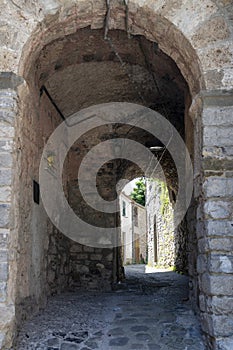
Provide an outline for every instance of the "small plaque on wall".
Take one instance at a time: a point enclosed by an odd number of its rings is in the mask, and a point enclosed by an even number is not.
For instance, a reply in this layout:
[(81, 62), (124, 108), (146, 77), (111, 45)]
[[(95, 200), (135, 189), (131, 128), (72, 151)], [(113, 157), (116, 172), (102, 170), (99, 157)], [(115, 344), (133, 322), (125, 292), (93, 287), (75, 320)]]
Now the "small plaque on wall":
[(34, 179), (33, 182), (33, 199), (35, 203), (39, 205), (40, 201), (40, 188), (39, 183), (37, 183)]

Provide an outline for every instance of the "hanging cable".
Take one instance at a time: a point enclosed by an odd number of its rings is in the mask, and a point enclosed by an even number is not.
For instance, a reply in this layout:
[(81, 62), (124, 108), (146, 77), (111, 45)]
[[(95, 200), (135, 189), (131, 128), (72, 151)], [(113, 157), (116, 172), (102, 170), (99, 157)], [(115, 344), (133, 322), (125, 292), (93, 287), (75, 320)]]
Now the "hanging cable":
[[(137, 94), (141, 100), (146, 107), (147, 104), (137, 85), (137, 84), (129, 70), (128, 71), (127, 65), (121, 57), (114, 44), (112, 40), (108, 35), (110, 26), (109, 25), (111, 14), (111, 5), (110, 0), (106, 0), (107, 12), (106, 11), (105, 23), (104, 40), (106, 40), (120, 63), (124, 71), (128, 77), (132, 84)], [(161, 95), (161, 91), (158, 83), (154, 74), (150, 69), (150, 65), (144, 52), (140, 41), (139, 45), (144, 56), (146, 66), (150, 73), (151, 73), (154, 84), (159, 94)], [(125, 24), (126, 30), (128, 37), (131, 37), (129, 30), (129, 13), (128, 0), (124, 0), (125, 6)], [(158, 165), (161, 161), (168, 147), (172, 140), (173, 136), (173, 129), (167, 144), (158, 160), (157, 164), (153, 170), (152, 175), (156, 170)], [(143, 117), (139, 118), (138, 122), (127, 131), (127, 136), (131, 130), (139, 125), (141, 120)], [(166, 106), (163, 104), (162, 106), (165, 117), (168, 119), (169, 115), (167, 112)]]

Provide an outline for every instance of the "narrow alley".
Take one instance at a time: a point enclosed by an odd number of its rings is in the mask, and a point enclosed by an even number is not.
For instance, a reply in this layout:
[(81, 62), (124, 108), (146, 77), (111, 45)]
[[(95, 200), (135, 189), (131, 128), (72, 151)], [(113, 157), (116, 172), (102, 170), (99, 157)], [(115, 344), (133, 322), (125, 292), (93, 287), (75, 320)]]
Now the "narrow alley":
[(114, 350), (138, 349), (143, 350), (205, 350), (203, 343), (198, 319), (195, 315), (188, 300), (188, 278), (171, 271), (159, 271), (155, 273), (145, 274), (145, 265), (132, 265), (125, 268), (126, 276), (126, 281), (117, 287), (115, 291), (102, 293), (73, 291), (51, 297), (45, 310), (26, 322), (20, 332), (15, 349), (20, 350), (73, 350), (78, 349), (85, 350), (98, 349), (105, 350), (109, 349)]

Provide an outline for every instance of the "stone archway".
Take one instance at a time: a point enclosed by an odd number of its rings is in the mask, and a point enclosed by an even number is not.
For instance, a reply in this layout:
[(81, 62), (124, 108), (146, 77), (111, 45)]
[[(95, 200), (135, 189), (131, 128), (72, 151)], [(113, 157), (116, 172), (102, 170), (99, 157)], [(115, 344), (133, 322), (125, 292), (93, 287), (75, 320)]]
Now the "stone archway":
[[(189, 111), (187, 102), (186, 138), (191, 134), (191, 129), (195, 129), (195, 137), (189, 146), (194, 160), (195, 176), (194, 208), (188, 212), (189, 227), (198, 240), (198, 257), (197, 264), (200, 294), (199, 298), (203, 328), (208, 336), (209, 348), (231, 346), (232, 342), (231, 324), (233, 316), (228, 306), (231, 301), (232, 270), (230, 253), (232, 224), (232, 209), (231, 205), (232, 193), (232, 141), (232, 129), (231, 114), (233, 102), (231, 93), (232, 61), (232, 28), (230, 23), (228, 2), (217, 2), (209, 1), (190, 3), (159, 2), (155, 5), (150, 1), (140, 2), (136, 0), (128, 2), (128, 12), (121, 1), (114, 2), (111, 12), (111, 19), (108, 30), (125, 30), (126, 24), (129, 32), (133, 35), (140, 35), (158, 44), (160, 49), (175, 61), (189, 86), (191, 107)], [(39, 81), (39, 77), (34, 75), (39, 69), (35, 70), (35, 64), (43, 48), (47, 45), (58, 42), (80, 29), (90, 26), (92, 31), (103, 27), (106, 13), (106, 7), (103, 1), (93, 2), (70, 2), (64, 6), (55, 1), (48, 3), (43, 2), (21, 9), (22, 4), (15, 1), (17, 7), (9, 3), (3, 11), (9, 20), (8, 31), (12, 36), (4, 38), (4, 45), (0, 48), (3, 55), (1, 70), (19, 74), (27, 81), (18, 88), (18, 107), (21, 112), (17, 111), (17, 95), (14, 91), (21, 81), (12, 74), (1, 74), (1, 102), (3, 137), (3, 151), (9, 156), (10, 145), (14, 136), (14, 128), (8, 123), (14, 120), (15, 115), (19, 116), (14, 125), (17, 137), (21, 135), (17, 132), (24, 124), (33, 145), (36, 132), (32, 134), (30, 128), (35, 123), (30, 114), (31, 109), (43, 110), (44, 120), (51, 115), (51, 107), (47, 100), (42, 107), (38, 102), (38, 86), (32, 86), (32, 76)], [(23, 170), (14, 166), (17, 172), (13, 172), (13, 191), (10, 190), (11, 178), (9, 171), (13, 165), (3, 162), (1, 173), (3, 177), (2, 211), (4, 219), (2, 223), (3, 257), (1, 291), (2, 289), (2, 306), (9, 317), (4, 320), (3, 332), (7, 334), (6, 342), (10, 342), (14, 328), (15, 278), (17, 271), (18, 255), (31, 247), (26, 233), (18, 249), (18, 218), (28, 214), (18, 207), (21, 200), (18, 189), (23, 187), (21, 194), (26, 188), (31, 189), (31, 180), (22, 181)], [(19, 164), (24, 145), (16, 142), (17, 148), (13, 154), (15, 164)], [(31, 291), (26, 277), (24, 284), (19, 278), (24, 296), (29, 298)], [(57, 61), (54, 65), (50, 64), (44, 72), (45, 76), (53, 74)], [(33, 257), (36, 266), (41, 263), (38, 251), (34, 248)], [(25, 165), (24, 170), (36, 167), (37, 160), (35, 156), (31, 163)], [(50, 122), (48, 132), (60, 121), (56, 119)], [(10, 235), (10, 256), (7, 255), (8, 243), (4, 243)], [(40, 305), (45, 301), (45, 295), (37, 295)], [(25, 209), (30, 207), (29, 196), (25, 201)], [(30, 232), (30, 228), (26, 222), (23, 232)], [(20, 310), (25, 310), (31, 304), (30, 297), (29, 302)], [(34, 268), (33, 274), (37, 276), (40, 272)], [(8, 220), (9, 209), (13, 219)], [(32, 222), (38, 227), (41, 222)], [(26, 24), (25, 31), (20, 30)], [(31, 147), (31, 154), (36, 151)], [(32, 264), (29, 259), (25, 264)], [(197, 275), (194, 267), (193, 274)], [(45, 246), (50, 243), (44, 241)], [(10, 262), (8, 271), (8, 258)], [(9, 194), (6, 199), (7, 190)]]

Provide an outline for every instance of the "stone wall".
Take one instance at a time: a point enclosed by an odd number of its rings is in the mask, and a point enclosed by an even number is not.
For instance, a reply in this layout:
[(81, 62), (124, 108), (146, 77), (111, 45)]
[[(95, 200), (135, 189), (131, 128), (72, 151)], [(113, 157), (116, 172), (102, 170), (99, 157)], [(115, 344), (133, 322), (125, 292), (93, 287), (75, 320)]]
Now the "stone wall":
[(107, 249), (95, 248), (87, 246), (80, 245), (76, 243), (73, 243), (70, 250), (71, 254), (71, 279), (70, 288), (79, 288), (87, 290), (103, 291), (107, 291), (111, 290), (112, 285), (113, 281), (113, 249)]
[(15, 90), (18, 84), (13, 84), (12, 80), (14, 76), (10, 74), (4, 73), (0, 75), (0, 325), (0, 349), (5, 345), (10, 345), (15, 329), (15, 322), (14, 318), (15, 314), (14, 303), (11, 292), (11, 271), (12, 273), (11, 263), (15, 258), (15, 253), (10, 251), (10, 243), (12, 230), (14, 229), (14, 222), (11, 209), (12, 191), (12, 180), (13, 176), (12, 172), (13, 158), (13, 150), (14, 148), (13, 141), (15, 133), (14, 129), (15, 121), (15, 116), (17, 109), (17, 94)]
[[(128, 1), (128, 18), (122, 1), (113, 1), (109, 29), (128, 29), (133, 35), (140, 34), (157, 43), (159, 48), (174, 59), (188, 84), (192, 98), (192, 109), (199, 103), (199, 109), (193, 120), (194, 133), (199, 136), (194, 140), (195, 147), (194, 166), (194, 209), (190, 216), (195, 218), (195, 230), (191, 229), (194, 237), (197, 232), (198, 246), (190, 260), (195, 272), (195, 257), (198, 253), (198, 267), (199, 281), (200, 295), (200, 304), (203, 328), (208, 336), (210, 349), (231, 349), (233, 343), (231, 303), (232, 291), (231, 243), (232, 237), (232, 118), (232, 77), (233, 73), (232, 54), (232, 0), (156, 1), (148, 0), (142, 1), (136, 0)], [(1, 294), (5, 298), (6, 276), (8, 276), (7, 297), (13, 306), (16, 286), (20, 288), (22, 297), (35, 295), (38, 284), (33, 284), (38, 274), (38, 261), (43, 266), (49, 239), (40, 240), (41, 245), (34, 244), (38, 238), (44, 237), (46, 223), (41, 230), (42, 236), (34, 235), (32, 241), (29, 233), (31, 229), (30, 224), (32, 217), (44, 218), (43, 213), (36, 205), (32, 214), (31, 199), (24, 202), (24, 194), (26, 187), (31, 194), (31, 178), (24, 176), (27, 170), (33, 169), (39, 155), (32, 146), (37, 132), (36, 125), (30, 122), (37, 120), (39, 114), (30, 112), (36, 109), (29, 104), (17, 115), (15, 102), (16, 94), (10, 85), (3, 87), (1, 94), (1, 124), (3, 132), (1, 176), (2, 180), (2, 216), (1, 229), (2, 271)], [(89, 1), (27, 1), (1, 1), (0, 10), (2, 16), (0, 42), (0, 70), (20, 74), (28, 83), (28, 78), (38, 64), (37, 59), (44, 46), (84, 27), (103, 28), (106, 14), (106, 4), (104, 0)], [(6, 198), (10, 179), (8, 164), (4, 160), (6, 152), (8, 162), (10, 158), (10, 144), (14, 133), (12, 128), (10, 135), (4, 134), (7, 118), (16, 118), (16, 143), (18, 148), (13, 155), (20, 158), (21, 146), (18, 139), (21, 122), (28, 137), (26, 144), (30, 163), (24, 162), (21, 170), (14, 164), (14, 184), (11, 198)], [(8, 323), (14, 313), (8, 309), (0, 314), (5, 316), (0, 328), (5, 335), (12, 331)], [(23, 88), (31, 102), (34, 93), (25, 84)], [(13, 217), (10, 221), (12, 228), (8, 226), (7, 217), (10, 204)], [(12, 248), (7, 259), (7, 235)], [(21, 109), (25, 101), (21, 93), (19, 100)], [(33, 250), (33, 267), (29, 257)], [(19, 203), (24, 210), (20, 214), (18, 209)], [(18, 219), (26, 223), (22, 226), (18, 225)], [(28, 265), (28, 274), (21, 273)], [(8, 301), (4, 299), (2, 307), (7, 305)], [(42, 221), (37, 220), (37, 230)], [(205, 90), (209, 93), (203, 95), (201, 90)], [(6, 269), (8, 259), (10, 268)], [(202, 102), (205, 108), (202, 112)], [(15, 277), (18, 272), (17, 283)]]
[(14, 187), (19, 189), (14, 206), (15, 230), (14, 242), (12, 242), (11, 249), (14, 253), (17, 266), (15, 273), (16, 288), (14, 292), (17, 314), (17, 321), (19, 322), (33, 312), (46, 304), (47, 296), (51, 293), (58, 292), (64, 289), (68, 282), (68, 275), (67, 266), (69, 259), (66, 248), (69, 244), (66, 238), (59, 239), (59, 235), (48, 218), (40, 198), (38, 203), (33, 202), (33, 180), (40, 184), (39, 177), (39, 168), (41, 156), (44, 146), (55, 127), (60, 124), (61, 119), (57, 112), (45, 94), (41, 95), (36, 86), (36, 82), (29, 86), (25, 84), (19, 88), (19, 94), (21, 103), (18, 113), (15, 140), (16, 154)]
[(155, 179), (153, 180), (147, 180), (147, 187), (146, 206), (147, 212), (148, 234), (148, 266), (155, 267), (153, 266), (164, 267), (173, 267), (175, 263), (175, 252), (178, 248), (179, 242), (175, 235), (173, 219), (173, 210), (166, 185), (160, 181)]
[(232, 262), (233, 224), (233, 209), (232, 205), (233, 185), (232, 171), (233, 157), (233, 140), (232, 136), (233, 130), (232, 116), (233, 110), (233, 98), (232, 94), (227, 92), (224, 94), (208, 94), (203, 97), (204, 102), (203, 123), (203, 164), (204, 176), (203, 195), (204, 199), (202, 204), (203, 208), (201, 212), (200, 220), (201, 224), (198, 233), (198, 241), (199, 253), (197, 267), (198, 267), (200, 290), (200, 303), (201, 315), (205, 332), (209, 335), (209, 344), (215, 349), (231, 349), (233, 345), (232, 322), (233, 322), (232, 305), (231, 307), (232, 297), (233, 267)]

